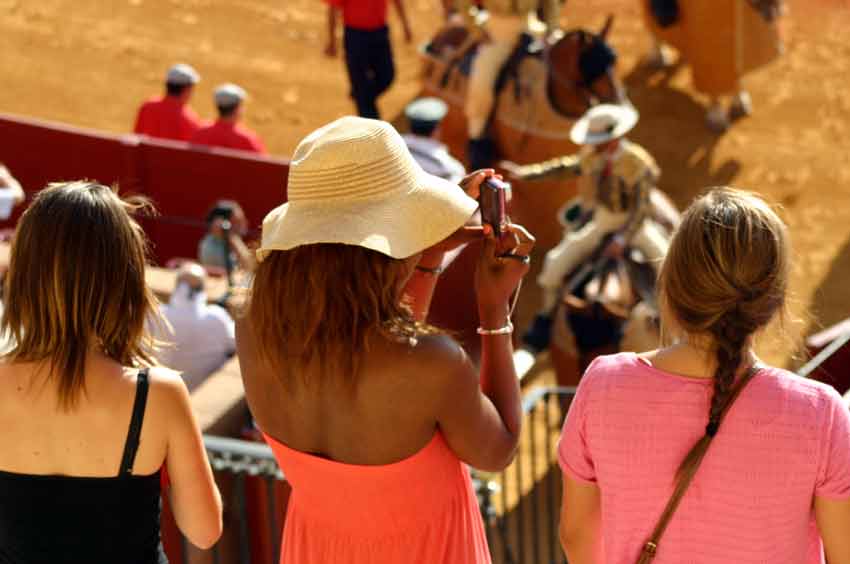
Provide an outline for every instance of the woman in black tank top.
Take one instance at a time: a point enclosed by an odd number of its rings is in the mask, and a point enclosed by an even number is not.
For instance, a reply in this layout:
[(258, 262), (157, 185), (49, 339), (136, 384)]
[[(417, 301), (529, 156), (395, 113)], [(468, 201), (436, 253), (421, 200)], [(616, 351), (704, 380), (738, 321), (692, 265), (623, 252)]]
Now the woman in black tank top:
[(187, 390), (178, 376), (162, 368), (127, 368), (154, 363), (150, 353), (154, 344), (145, 329), (145, 320), (156, 315), (155, 302), (145, 284), (145, 240), (141, 229), (128, 213), (135, 207), (121, 200), (113, 190), (96, 184), (80, 182), (50, 186), (38, 194), (19, 222), (6, 280), (6, 304), (0, 326), (13, 343), (0, 364), (0, 426), (6, 431), (0, 437), (0, 564), (46, 564), (79, 563), (162, 564), (167, 562), (160, 539), (160, 504), (162, 469), (166, 464), (171, 484), (171, 500), (179, 527), (190, 541), (204, 548), (215, 543), (221, 531), (221, 502), (190, 407)]

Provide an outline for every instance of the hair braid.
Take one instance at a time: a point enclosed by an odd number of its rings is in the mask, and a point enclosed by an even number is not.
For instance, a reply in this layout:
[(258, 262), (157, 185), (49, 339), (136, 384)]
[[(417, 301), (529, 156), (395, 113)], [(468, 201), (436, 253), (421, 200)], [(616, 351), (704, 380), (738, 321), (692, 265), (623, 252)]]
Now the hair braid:
[(717, 365), (714, 376), (714, 388), (709, 413), (708, 425), (705, 432), (712, 437), (716, 433), (722, 411), (732, 389), (735, 379), (735, 375), (742, 361), (743, 347), (750, 332), (748, 323), (741, 319), (737, 309), (723, 315), (712, 332), (716, 340), (716, 355)]

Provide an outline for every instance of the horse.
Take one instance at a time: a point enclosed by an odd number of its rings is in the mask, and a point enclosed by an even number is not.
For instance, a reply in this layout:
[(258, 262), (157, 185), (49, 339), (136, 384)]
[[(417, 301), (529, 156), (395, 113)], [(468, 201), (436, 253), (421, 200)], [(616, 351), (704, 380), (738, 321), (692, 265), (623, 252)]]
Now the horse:
[[(541, 161), (578, 150), (569, 138), (569, 132), (575, 121), (593, 105), (599, 103), (628, 103), (624, 87), (615, 75), (616, 55), (605, 41), (614, 21), (610, 15), (598, 34), (581, 29), (550, 34), (549, 38), (533, 41), (527, 54), (504, 72), (494, 108), (490, 130), (500, 157), (520, 164)], [(458, 155), (465, 154), (467, 137), (466, 119), (463, 111), (467, 77), (476, 48), (458, 54), (458, 50), (466, 41), (469, 33), (465, 27), (451, 24), (438, 33), (423, 50), (423, 94), (442, 98), (449, 106), (449, 112), (441, 126), (442, 138)], [(551, 212), (576, 194), (575, 183), (537, 181), (532, 187), (520, 182), (514, 183), (511, 215), (516, 221), (532, 228), (540, 249), (551, 247), (560, 239), (561, 230)]]
[[(649, 65), (660, 68), (672, 66), (673, 60), (668, 46), (676, 49), (684, 60), (691, 66), (694, 89), (712, 98), (705, 117), (709, 127), (718, 132), (725, 131), (733, 120), (752, 113), (752, 103), (748, 93), (742, 89), (740, 81), (744, 75), (773, 61), (782, 53), (782, 41), (777, 21), (783, 10), (783, 0), (690, 0), (686, 2), (679, 0), (641, 0), (646, 25), (656, 43), (648, 59)], [(724, 96), (732, 96), (728, 109), (720, 102)]]
[[(655, 267), (639, 259), (631, 249), (627, 249), (622, 259), (608, 259), (602, 255), (607, 239), (588, 261), (565, 279), (561, 301), (555, 312), (549, 352), (558, 385), (575, 386), (591, 361), (599, 355), (627, 351), (637, 352), (656, 348), (660, 341), (660, 327), (655, 292)], [(654, 189), (650, 195), (652, 208), (650, 218), (670, 237), (680, 221), (680, 215), (675, 206), (663, 192)]]

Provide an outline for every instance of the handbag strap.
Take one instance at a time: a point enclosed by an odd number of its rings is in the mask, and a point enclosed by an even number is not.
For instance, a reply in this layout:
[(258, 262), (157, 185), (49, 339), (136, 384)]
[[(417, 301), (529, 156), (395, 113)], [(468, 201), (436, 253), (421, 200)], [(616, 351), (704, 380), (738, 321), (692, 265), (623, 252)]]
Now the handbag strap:
[(708, 442), (703, 454), (691, 468), (684, 474), (678, 477), (673, 493), (655, 527), (651, 535), (643, 547), (637, 564), (648, 564), (654, 557), (657, 551), (660, 540), (693, 479), (716, 432), (729, 410), (743, 389), (763, 367), (756, 361), (732, 389), (721, 410), (713, 432), (708, 432), (699, 440)]

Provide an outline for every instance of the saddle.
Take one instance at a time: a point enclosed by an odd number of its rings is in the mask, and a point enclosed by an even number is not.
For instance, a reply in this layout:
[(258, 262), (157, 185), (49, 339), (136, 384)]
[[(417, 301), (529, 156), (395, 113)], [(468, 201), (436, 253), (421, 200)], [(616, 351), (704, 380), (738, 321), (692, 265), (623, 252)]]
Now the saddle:
[[(501, 69), (494, 84), (494, 94), (497, 98), (507, 84), (509, 80), (513, 79), (514, 85), (514, 99), (519, 102), (521, 93), (519, 77), (519, 70), (524, 59), (531, 58), (542, 60), (544, 43), (528, 33), (522, 33), (518, 39), (513, 51)], [(456, 69), (463, 76), (468, 78), (471, 72), (473, 62), (478, 53), (480, 42), (468, 50), (460, 59), (451, 61), (447, 64), (440, 82), (441, 89), (447, 87), (452, 74)], [(442, 50), (438, 46), (441, 40), (446, 41), (454, 39), (454, 35), (460, 33), (450, 31), (451, 35), (444, 36), (438, 35), (426, 48), (426, 52), (439, 57)]]

